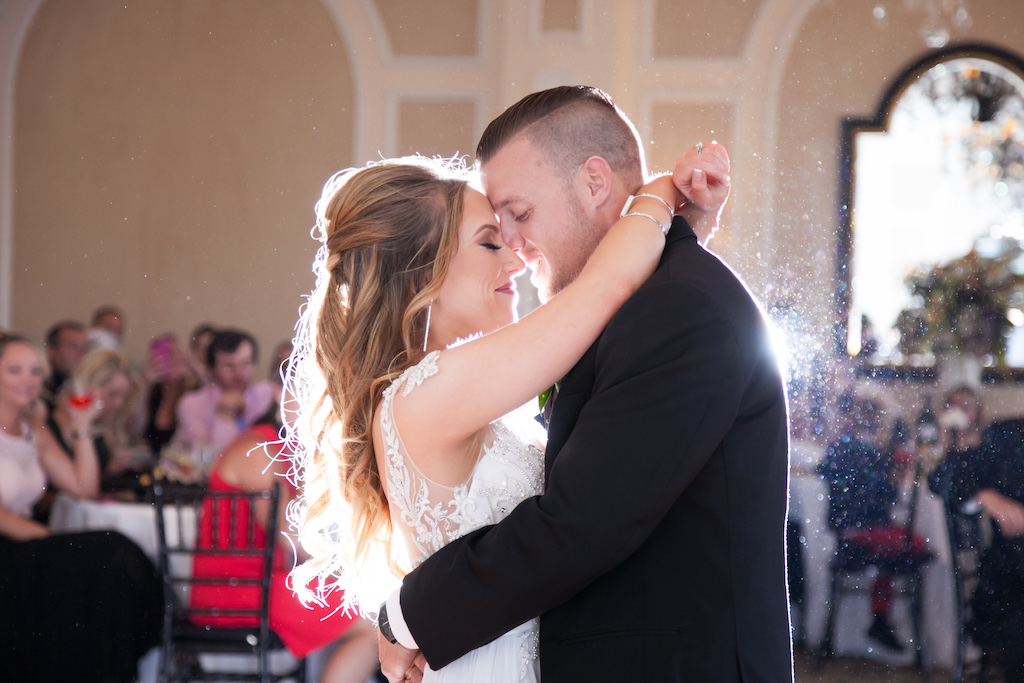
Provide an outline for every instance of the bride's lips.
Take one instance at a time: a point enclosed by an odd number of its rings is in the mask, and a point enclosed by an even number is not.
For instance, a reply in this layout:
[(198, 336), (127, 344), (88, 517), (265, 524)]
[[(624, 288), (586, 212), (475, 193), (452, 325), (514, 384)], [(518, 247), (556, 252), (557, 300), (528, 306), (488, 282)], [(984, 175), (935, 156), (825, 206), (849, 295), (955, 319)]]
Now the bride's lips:
[(516, 285), (514, 281), (510, 281), (501, 287), (497, 288), (495, 291), (500, 293), (512, 295), (516, 293)]

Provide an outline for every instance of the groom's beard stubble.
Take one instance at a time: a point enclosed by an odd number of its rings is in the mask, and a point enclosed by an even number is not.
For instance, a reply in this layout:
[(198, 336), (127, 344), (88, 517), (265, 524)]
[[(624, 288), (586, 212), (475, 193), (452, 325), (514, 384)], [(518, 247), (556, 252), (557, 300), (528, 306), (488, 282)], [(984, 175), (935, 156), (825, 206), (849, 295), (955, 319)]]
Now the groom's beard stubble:
[(576, 280), (584, 267), (610, 226), (599, 227), (589, 223), (577, 196), (570, 191), (567, 195), (568, 207), (567, 225), (557, 261), (547, 260), (549, 279), (546, 287), (538, 286), (541, 301), (546, 303), (556, 294)]

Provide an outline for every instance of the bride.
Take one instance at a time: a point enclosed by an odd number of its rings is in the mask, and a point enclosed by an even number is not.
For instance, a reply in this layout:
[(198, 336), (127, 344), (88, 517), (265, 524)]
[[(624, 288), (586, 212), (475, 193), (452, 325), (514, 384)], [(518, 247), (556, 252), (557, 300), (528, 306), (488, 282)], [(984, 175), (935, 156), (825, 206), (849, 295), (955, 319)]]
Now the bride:
[[(343, 589), (347, 605), (371, 613), (402, 576), (455, 537), (504, 518), (520, 500), (543, 492), (543, 433), (528, 411), (516, 411), (557, 382), (578, 361), (619, 307), (655, 270), (673, 214), (685, 199), (666, 175), (641, 187), (628, 212), (608, 232), (577, 279), (546, 304), (517, 323), (515, 277), (524, 270), (523, 261), (503, 242), (497, 218), (486, 197), (471, 185), (471, 176), (458, 166), (414, 156), (341, 172), (329, 180), (316, 207), (320, 248), (314, 266), (318, 283), (299, 323), (288, 384), (298, 416), (290, 432), (303, 494), (292, 515), (311, 560), (294, 569), (294, 586), (316, 586), (304, 597), (314, 601), (330, 590)], [(521, 626), (438, 671), (425, 670), (423, 681), (539, 680), (536, 619)], [(721, 173), (692, 156), (714, 178)]]

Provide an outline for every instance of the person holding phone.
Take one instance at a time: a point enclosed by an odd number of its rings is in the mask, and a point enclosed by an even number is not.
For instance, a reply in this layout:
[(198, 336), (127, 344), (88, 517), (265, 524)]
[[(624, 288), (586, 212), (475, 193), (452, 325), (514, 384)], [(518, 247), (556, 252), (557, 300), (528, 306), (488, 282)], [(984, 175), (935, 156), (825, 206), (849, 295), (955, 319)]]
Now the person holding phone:
[(179, 401), (184, 394), (201, 387), (202, 381), (191, 368), (186, 354), (176, 336), (172, 334), (162, 334), (151, 341), (145, 368), (145, 375), (148, 386), (143, 433), (144, 440), (156, 455), (172, 440), (178, 425), (176, 412)]

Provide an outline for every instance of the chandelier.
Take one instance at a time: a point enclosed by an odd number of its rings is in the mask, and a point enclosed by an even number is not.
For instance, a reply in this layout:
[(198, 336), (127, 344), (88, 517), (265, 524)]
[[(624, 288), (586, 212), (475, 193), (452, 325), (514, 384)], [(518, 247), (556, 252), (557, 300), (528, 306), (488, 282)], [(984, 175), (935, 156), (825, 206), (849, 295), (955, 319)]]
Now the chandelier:
[[(938, 49), (946, 46), (950, 40), (952, 30), (965, 30), (973, 24), (967, 0), (904, 0), (904, 5), (908, 12), (924, 14), (924, 16), (919, 33), (926, 46), (933, 49)], [(888, 16), (884, 3), (877, 3), (873, 9), (873, 17), (882, 23)]]

